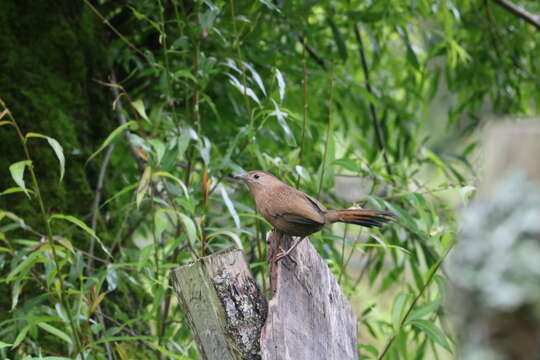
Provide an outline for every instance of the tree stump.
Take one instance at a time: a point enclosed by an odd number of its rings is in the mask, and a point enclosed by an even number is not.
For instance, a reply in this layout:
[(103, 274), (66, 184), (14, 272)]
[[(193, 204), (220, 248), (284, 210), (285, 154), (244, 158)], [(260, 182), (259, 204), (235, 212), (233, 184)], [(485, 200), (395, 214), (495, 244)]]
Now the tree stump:
[(237, 360), (244, 359), (253, 360), (260, 359), (259, 334), (266, 317), (267, 305), (266, 300), (260, 292), (250, 272), (242, 252), (236, 248), (233, 248), (208, 256), (174, 270), (171, 275), (172, 283), (195, 339), (202, 358), (208, 360)]
[(273, 293), (273, 297), (268, 306), (268, 316), (261, 334), (261, 352), (263, 360), (304, 360), (312, 359), (339, 360), (358, 359), (357, 334), (357, 319), (350, 304), (342, 292), (336, 280), (324, 262), (308, 239), (304, 239), (291, 254), (291, 257), (284, 258), (276, 264), (273, 259), (280, 249), (289, 249), (293, 238), (274, 231), (269, 237), (270, 248), (269, 253), (271, 286)]
[(269, 236), (270, 248), (269, 253), (272, 291), (273, 296), (268, 309), (266, 301), (256, 285), (240, 249), (231, 249), (203, 258), (191, 264), (180, 267), (172, 272), (171, 279), (190, 327), (194, 335), (202, 359), (211, 360), (248, 359), (282, 360), (358, 360), (356, 316), (333, 275), (308, 239), (304, 239), (292, 253), (290, 258), (285, 258), (276, 263), (272, 260), (280, 249), (288, 249), (292, 241), (291, 237), (272, 231)]

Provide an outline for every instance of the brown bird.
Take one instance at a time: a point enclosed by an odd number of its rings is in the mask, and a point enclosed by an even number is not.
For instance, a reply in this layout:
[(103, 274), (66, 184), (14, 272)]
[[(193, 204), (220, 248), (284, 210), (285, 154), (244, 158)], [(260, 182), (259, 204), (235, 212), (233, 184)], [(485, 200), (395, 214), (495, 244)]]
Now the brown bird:
[[(286, 234), (303, 238), (322, 229), (325, 225), (340, 222), (359, 225), (367, 227), (379, 227), (393, 218), (394, 214), (388, 211), (380, 210), (349, 209), (345, 210), (329, 210), (316, 199), (284, 183), (270, 173), (259, 170), (255, 170), (233, 177), (243, 180), (249, 188), (255, 200), (258, 211), (276, 229)], [(298, 239), (285, 254), (280, 254), (279, 259), (287, 255), (297, 246), (301, 239)]]

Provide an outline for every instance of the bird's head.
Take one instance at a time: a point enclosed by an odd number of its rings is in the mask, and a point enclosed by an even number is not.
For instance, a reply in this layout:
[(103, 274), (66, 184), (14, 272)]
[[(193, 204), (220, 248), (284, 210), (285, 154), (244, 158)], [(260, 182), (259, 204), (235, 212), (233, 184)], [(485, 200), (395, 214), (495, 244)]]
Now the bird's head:
[(234, 176), (234, 178), (244, 181), (252, 192), (255, 192), (264, 188), (268, 188), (281, 183), (281, 181), (273, 175), (265, 171), (259, 170), (254, 170), (245, 173)]

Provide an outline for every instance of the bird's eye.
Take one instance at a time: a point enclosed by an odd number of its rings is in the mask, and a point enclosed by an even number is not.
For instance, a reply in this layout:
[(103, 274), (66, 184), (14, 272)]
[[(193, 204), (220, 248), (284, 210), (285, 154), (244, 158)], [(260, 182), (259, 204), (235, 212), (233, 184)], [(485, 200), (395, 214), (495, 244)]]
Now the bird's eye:
[(258, 179), (261, 177), (257, 174), (256, 173), (253, 177), (255, 178), (253, 179)]

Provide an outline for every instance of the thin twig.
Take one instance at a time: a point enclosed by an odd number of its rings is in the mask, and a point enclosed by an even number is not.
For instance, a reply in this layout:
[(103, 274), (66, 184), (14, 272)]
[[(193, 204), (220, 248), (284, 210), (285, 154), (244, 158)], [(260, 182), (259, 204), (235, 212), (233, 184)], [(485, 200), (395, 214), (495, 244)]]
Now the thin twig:
[(298, 36), (299, 39), (303, 47), (308, 53), (311, 58), (325, 71), (328, 71), (328, 69), (325, 62), (324, 61), (307, 43), (303, 41), (303, 37), (302, 36)]
[(507, 0), (493, 0), (495, 3), (508, 11), (514, 15), (522, 19), (535, 27), (540, 31), (540, 15), (536, 15), (531, 13), (526, 10)]
[(328, 144), (330, 140), (330, 136), (332, 125), (332, 119), (333, 97), (335, 81), (335, 67), (333, 62), (332, 66), (330, 82), (330, 91), (328, 109), (328, 121), (326, 134), (326, 138), (324, 148), (324, 152), (323, 156), (320, 180), (318, 192), (319, 199), (321, 194), (324, 178), (327, 158), (328, 148)]
[[(92, 230), (96, 231), (97, 225), (97, 220), (99, 212), (100, 206), (99, 206), (101, 199), (105, 177), (112, 153), (114, 149), (114, 144), (110, 144), (107, 149), (100, 169), (96, 186), (94, 202), (92, 207), (92, 211), (91, 226)], [(95, 247), (95, 238), (91, 236), (89, 252), (90, 256), (87, 268), (87, 274), (90, 275), (93, 271), (93, 266)]]
[[(308, 113), (308, 104), (307, 71), (307, 53), (306, 44), (307, 40), (305, 36), (303, 36), (300, 38), (304, 48), (303, 53), (303, 114), (302, 129), (300, 145), (299, 164), (301, 167), (303, 164), (304, 155), (305, 137), (306, 128)], [(296, 187), (300, 186), (299, 185), (301, 176), (299, 171), (296, 183)]]
[(144, 57), (144, 53), (135, 46), (112, 25), (90, 2), (89, 0), (84, 0), (85, 4), (104, 22), (107, 26), (131, 48), (140, 55)]
[[(375, 129), (377, 142), (382, 153), (388, 175), (392, 178), (393, 173), (391, 168), (386, 149), (386, 147), (379, 119), (378, 119), (374, 103), (370, 99), (369, 104), (370, 113)], [(354, 24), (354, 32), (358, 45), (359, 50), (358, 51), (361, 62), (365, 80), (365, 85), (367, 90), (373, 98), (375, 94), (371, 85), (369, 69), (367, 63), (363, 42), (358, 24)]]
[[(114, 97), (114, 101), (116, 114), (118, 122), (122, 125), (127, 123), (123, 110), (123, 105), (121, 95), (118, 90), (118, 86), (110, 86), (112, 92)], [(131, 152), (136, 162), (139, 171), (143, 171), (144, 165), (134, 145), (130, 141), (128, 132), (125, 132), (124, 135), (129, 146)], [(117, 79), (116, 74), (113, 69), (111, 72), (111, 81), (113, 84), (117, 84)]]

